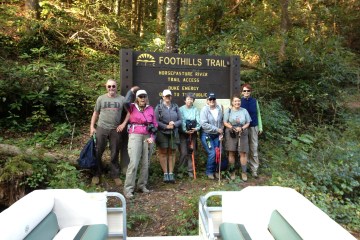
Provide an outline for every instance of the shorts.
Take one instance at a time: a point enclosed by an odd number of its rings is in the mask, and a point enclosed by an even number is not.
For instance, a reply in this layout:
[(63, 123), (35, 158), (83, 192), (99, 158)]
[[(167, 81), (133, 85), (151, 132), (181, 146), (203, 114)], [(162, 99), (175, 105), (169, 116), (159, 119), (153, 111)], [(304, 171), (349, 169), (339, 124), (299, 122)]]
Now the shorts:
[(236, 138), (232, 138), (230, 135), (230, 130), (232, 129), (226, 128), (225, 131), (225, 150), (228, 151), (235, 151), (248, 153), (249, 152), (248, 133), (248, 129), (246, 129), (241, 133), (240, 142), (240, 146), (238, 146), (239, 138), (239, 134), (236, 134)]
[(160, 131), (159, 130), (156, 134), (156, 145), (160, 148), (165, 148), (178, 149), (178, 145), (180, 144), (179, 134), (165, 134)]

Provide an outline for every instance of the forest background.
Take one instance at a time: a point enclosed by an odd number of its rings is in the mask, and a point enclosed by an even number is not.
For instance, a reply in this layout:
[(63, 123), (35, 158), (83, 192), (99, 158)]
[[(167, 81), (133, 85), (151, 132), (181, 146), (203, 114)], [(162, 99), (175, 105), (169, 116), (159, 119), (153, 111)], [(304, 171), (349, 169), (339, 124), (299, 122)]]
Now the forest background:
[[(167, 52), (178, 52), (183, 54), (236, 55), (241, 56), (241, 81), (250, 83), (255, 90), (252, 94), (259, 100), (262, 112), (264, 129), (260, 142), (262, 184), (293, 187), (357, 237), (360, 230), (360, 77), (359, 63), (360, 45), (360, 2), (355, 0), (180, 0), (52, 0), (48, 1), (30, 0), (2, 0), (0, 4), (0, 193), (1, 206), (5, 207), (33, 189), (46, 187), (61, 188), (79, 187), (88, 190), (100, 190), (89, 185), (89, 178), (86, 172), (79, 170), (76, 165), (77, 156), (88, 137), (88, 126), (96, 97), (104, 92), (103, 84), (106, 79), (113, 78), (119, 81), (119, 49), (126, 48), (142, 51)], [(202, 192), (193, 191), (188, 198), (188, 210), (182, 212), (164, 234), (196, 234), (197, 228), (196, 216), (197, 200)], [(150, 220), (144, 213), (129, 216), (129, 229)], [(225, 172), (227, 182), (211, 189), (239, 189), (242, 180), (230, 181)], [(161, 171), (156, 163), (151, 166), (150, 182), (161, 181)], [(204, 167), (205, 157), (199, 154), (199, 173)], [(187, 222), (179, 226), (176, 222)], [(182, 175), (178, 173), (179, 181)]]

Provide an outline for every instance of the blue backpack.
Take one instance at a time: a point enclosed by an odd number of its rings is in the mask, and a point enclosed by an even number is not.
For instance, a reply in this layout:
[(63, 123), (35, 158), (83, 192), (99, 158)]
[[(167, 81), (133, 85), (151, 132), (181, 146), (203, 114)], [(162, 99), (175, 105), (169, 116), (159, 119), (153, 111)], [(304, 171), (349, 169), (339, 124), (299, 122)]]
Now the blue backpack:
[(90, 169), (96, 166), (97, 166), (96, 155), (96, 140), (95, 133), (89, 140), (86, 144), (82, 150), (80, 154), (80, 158), (78, 160), (79, 167), (85, 169)]

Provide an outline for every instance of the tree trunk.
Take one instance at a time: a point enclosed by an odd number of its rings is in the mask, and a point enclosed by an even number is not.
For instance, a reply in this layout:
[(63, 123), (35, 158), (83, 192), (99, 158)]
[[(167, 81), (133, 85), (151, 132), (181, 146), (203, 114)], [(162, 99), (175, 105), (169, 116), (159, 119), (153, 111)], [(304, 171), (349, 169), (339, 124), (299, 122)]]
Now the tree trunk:
[(144, 14), (143, 7), (143, 0), (138, 0), (137, 17), (137, 34), (138, 32), (141, 37), (142, 34), (143, 18)]
[[(24, 150), (16, 146), (7, 144), (0, 144), (0, 155), (11, 156), (16, 156), (21, 154), (26, 155), (37, 155), (45, 150), (42, 149), (38, 149), (40, 150), (30, 148)], [(78, 163), (77, 162), (76, 160), (80, 157), (78, 156), (69, 154), (69, 153), (64, 154), (54, 153), (53, 153), (48, 152), (43, 154), (43, 156), (52, 160), (65, 160), (74, 165)]]
[(25, 7), (27, 15), (32, 18), (39, 19), (40, 19), (40, 9), (39, 0), (26, 0), (25, 3)]
[(281, 0), (281, 23), (280, 30), (282, 37), (282, 42), (280, 46), (279, 52), (279, 56), (278, 59), (280, 63), (286, 59), (286, 50), (287, 34), (289, 30), (291, 25), (288, 12), (288, 8), (289, 0)]
[(115, 5), (115, 12), (117, 16), (120, 16), (121, 8), (121, 0), (116, 0)]
[(157, 32), (160, 36), (162, 34), (163, 26), (164, 9), (164, 0), (158, 0), (157, 3), (157, 25), (156, 30), (157, 28)]
[(138, 6), (138, 0), (133, 0), (132, 3), (132, 9), (131, 13), (132, 11), (131, 18), (131, 32), (133, 33), (137, 33), (137, 22)]
[[(30, 173), (25, 173), (10, 179), (7, 179), (0, 181), (0, 207), (8, 207), (23, 196), (25, 195), (25, 186), (23, 183), (28, 175)], [(24, 155), (31, 156), (38, 155), (44, 151), (44, 149), (25, 149), (25, 150), (13, 145), (4, 144), (0, 144), (0, 155), (5, 156), (11, 156)], [(56, 153), (48, 153), (43, 154), (44, 157), (55, 161), (58, 160), (67, 160), (70, 164), (74, 165), (78, 164), (76, 160), (79, 156), (75, 155), (71, 155), (67, 153), (62, 154)]]
[(166, 29), (165, 52), (170, 53), (178, 53), (179, 41), (179, 16), (180, 4), (180, 0), (169, 0), (167, 1), (166, 10)]

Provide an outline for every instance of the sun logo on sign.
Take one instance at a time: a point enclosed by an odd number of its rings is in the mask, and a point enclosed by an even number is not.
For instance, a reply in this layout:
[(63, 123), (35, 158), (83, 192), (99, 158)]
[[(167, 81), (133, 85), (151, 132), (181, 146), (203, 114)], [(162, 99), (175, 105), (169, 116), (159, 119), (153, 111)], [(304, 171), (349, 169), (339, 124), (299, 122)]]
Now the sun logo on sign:
[(144, 54), (140, 54), (137, 58), (136, 61), (136, 65), (139, 66), (155, 66), (155, 62), (156, 62), (154, 57), (151, 55), (147, 53), (142, 53)]

